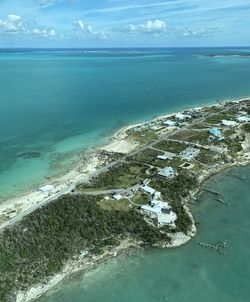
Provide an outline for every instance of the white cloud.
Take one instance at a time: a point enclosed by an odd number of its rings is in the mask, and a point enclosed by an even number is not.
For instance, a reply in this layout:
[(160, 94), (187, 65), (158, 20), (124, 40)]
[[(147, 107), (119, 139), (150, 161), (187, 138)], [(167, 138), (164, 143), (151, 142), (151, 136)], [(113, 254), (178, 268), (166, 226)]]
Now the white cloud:
[(0, 34), (7, 35), (38, 35), (43, 37), (52, 38), (57, 36), (55, 29), (49, 28), (43, 28), (33, 21), (22, 19), (23, 18), (17, 15), (11, 14), (5, 19), (0, 20)]
[(85, 38), (94, 38), (105, 39), (106, 37), (105, 33), (104, 32), (94, 31), (91, 25), (86, 23), (82, 20), (80, 19), (73, 24), (73, 27), (71, 31), (70, 30), (70, 35), (76, 36), (76, 37), (80, 39)]
[(186, 28), (181, 31), (183, 36), (186, 37), (195, 37), (200, 38), (209, 37), (218, 32), (219, 32), (219, 29), (217, 28), (204, 28), (198, 29)]
[(134, 33), (153, 34), (159, 34), (166, 33), (167, 29), (167, 24), (162, 20), (156, 20), (154, 21), (151, 20), (147, 21), (145, 22), (147, 23), (135, 25), (134, 24), (130, 24), (127, 28), (130, 33)]
[(56, 4), (58, 1), (59, 0), (37, 0), (37, 4), (42, 7), (46, 7)]

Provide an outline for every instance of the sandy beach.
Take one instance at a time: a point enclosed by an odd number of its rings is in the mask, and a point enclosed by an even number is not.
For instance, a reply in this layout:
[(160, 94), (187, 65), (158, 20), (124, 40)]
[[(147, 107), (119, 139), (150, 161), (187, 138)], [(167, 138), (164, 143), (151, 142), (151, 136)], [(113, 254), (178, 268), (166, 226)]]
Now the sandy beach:
[[(98, 155), (98, 151), (103, 150), (109, 152), (115, 152), (125, 154), (127, 154), (139, 147), (137, 143), (127, 139), (127, 131), (135, 127), (139, 127), (149, 122), (153, 122), (165, 119), (184, 111), (184, 110), (178, 112), (170, 113), (156, 117), (149, 121), (145, 121), (135, 124), (131, 124), (120, 129), (114, 133), (108, 144), (101, 146), (88, 155), (75, 167), (60, 177), (51, 179), (47, 184), (54, 186), (54, 189), (47, 193), (41, 192), (37, 188), (23, 195), (5, 201), (0, 204), (0, 230), (9, 225), (9, 221), (16, 222), (18, 217), (21, 218), (41, 206), (60, 196), (71, 192), (78, 183), (87, 181), (95, 175), (95, 174), (101, 166), (105, 165), (105, 161)], [(235, 100), (226, 100), (219, 103), (222, 104), (228, 102), (234, 102), (238, 103), (250, 99), (247, 97)], [(6, 213), (15, 211), (15, 217), (7, 217)], [(200, 110), (204, 107), (198, 106), (200, 107), (190, 107), (189, 109)], [(210, 106), (217, 105), (219, 104), (211, 104), (206, 106)]]

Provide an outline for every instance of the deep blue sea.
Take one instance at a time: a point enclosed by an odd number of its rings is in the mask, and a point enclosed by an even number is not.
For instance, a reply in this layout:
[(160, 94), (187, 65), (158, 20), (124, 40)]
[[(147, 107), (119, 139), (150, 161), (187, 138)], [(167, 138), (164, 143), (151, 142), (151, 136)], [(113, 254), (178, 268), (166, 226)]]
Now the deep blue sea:
[[(200, 49), (110, 49), (44, 50), (4, 49), (0, 51), (0, 101), (1, 105), (0, 116), (0, 201), (47, 182), (46, 177), (62, 174), (79, 160), (79, 154), (85, 149), (105, 143), (113, 132), (125, 124), (150, 118), (159, 114), (166, 113), (196, 105), (210, 103), (220, 100), (250, 95), (250, 56), (222, 56), (226, 54), (242, 54), (250, 51), (246, 48)], [(222, 54), (218, 57), (209, 57), (208, 54)]]

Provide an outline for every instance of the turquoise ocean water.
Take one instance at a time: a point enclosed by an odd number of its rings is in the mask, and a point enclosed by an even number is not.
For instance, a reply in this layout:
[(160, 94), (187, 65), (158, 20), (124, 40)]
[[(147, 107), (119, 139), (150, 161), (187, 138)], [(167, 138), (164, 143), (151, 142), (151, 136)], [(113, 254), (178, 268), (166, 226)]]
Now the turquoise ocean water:
[[(198, 233), (195, 240), (180, 248), (169, 250), (149, 250), (133, 252), (130, 256), (120, 256), (100, 265), (95, 269), (85, 274), (79, 274), (68, 280), (39, 300), (39, 302), (163, 302), (248, 302), (250, 298), (250, 219), (250, 186), (250, 166), (242, 168), (234, 168), (214, 177), (207, 182), (205, 186), (221, 192), (225, 200), (230, 202), (230, 206), (225, 206), (215, 201), (205, 193), (200, 196), (197, 203), (193, 207), (193, 212), (197, 221), (199, 222)], [(198, 241), (213, 243), (227, 240), (226, 256), (221, 255), (198, 245)], [(236, 179), (238, 175), (245, 176), (244, 180)]]
[(250, 95), (250, 57), (234, 56), (208, 57), (203, 54), (218, 53), (228, 53), (235, 54), (248, 52), (250, 49), (169, 49), (77, 50), (0, 50), (0, 200), (3, 200), (47, 181), (46, 177), (61, 174), (71, 167), (79, 158), (79, 153), (85, 149), (105, 143), (113, 132), (125, 124), (150, 118), (159, 114), (166, 113), (196, 105), (214, 102), (219, 99), (232, 98)]

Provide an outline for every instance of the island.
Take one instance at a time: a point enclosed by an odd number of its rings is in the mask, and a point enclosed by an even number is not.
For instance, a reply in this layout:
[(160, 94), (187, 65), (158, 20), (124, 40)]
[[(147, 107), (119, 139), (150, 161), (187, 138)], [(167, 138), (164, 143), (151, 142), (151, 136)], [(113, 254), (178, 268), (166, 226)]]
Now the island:
[(66, 277), (79, 270), (89, 270), (100, 262), (124, 252), (131, 248), (153, 247), (158, 248), (172, 248), (186, 243), (195, 236), (197, 225), (189, 207), (196, 199), (200, 191), (205, 190), (214, 197), (215, 201), (227, 206), (227, 201), (216, 192), (203, 186), (205, 180), (229, 167), (248, 164), (250, 157), (250, 98), (245, 98), (240, 100), (220, 102), (212, 105), (184, 110), (180, 112), (158, 117), (150, 121), (128, 126), (115, 133), (110, 144), (83, 155), (78, 166), (59, 179), (53, 180), (19, 198), (8, 200), (0, 205), (0, 301), (6, 302), (13, 301), (22, 302), (34, 300), (57, 284)]

